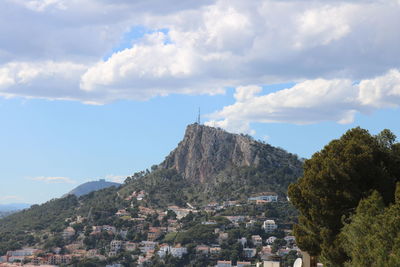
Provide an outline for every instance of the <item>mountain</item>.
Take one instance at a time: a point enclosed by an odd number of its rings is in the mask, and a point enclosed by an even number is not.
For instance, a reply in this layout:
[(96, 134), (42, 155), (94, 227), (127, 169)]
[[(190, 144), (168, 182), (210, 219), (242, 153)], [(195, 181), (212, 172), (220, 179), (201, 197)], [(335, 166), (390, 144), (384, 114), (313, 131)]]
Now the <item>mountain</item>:
[(6, 217), (7, 216), (15, 212), (13, 211), (0, 211), (0, 218)]
[[(78, 216), (85, 219), (85, 223), (89, 225), (130, 225), (130, 221), (126, 222), (115, 215), (118, 210), (126, 208), (134, 213), (142, 206), (156, 208), (165, 208), (169, 205), (185, 206), (189, 203), (194, 206), (201, 207), (212, 201), (221, 201), (233, 200), (246, 201), (252, 194), (268, 191), (276, 192), (281, 200), (285, 201), (288, 185), (298, 179), (302, 174), (302, 162), (297, 156), (263, 142), (257, 141), (249, 136), (229, 133), (223, 130), (197, 124), (193, 124), (188, 126), (182, 140), (174, 150), (159, 165), (155, 165), (149, 170), (136, 173), (126, 179), (123, 185), (107, 182), (103, 180), (86, 183), (73, 190), (65, 197), (51, 200), (41, 205), (34, 205), (30, 208), (10, 215), (0, 220), (0, 254), (4, 254), (8, 250), (39, 244), (44, 247), (60, 246), (58, 237), (69, 221), (77, 220)], [(145, 191), (145, 197), (141, 200), (132, 199), (133, 192)], [(54, 237), (48, 239), (49, 235)]]
[(0, 218), (2, 218), (10, 215), (21, 210), (29, 208), (31, 206), (30, 204), (22, 203), (13, 203), (9, 204), (0, 204)]
[(119, 187), (121, 184), (118, 183), (105, 181), (104, 179), (99, 179), (101, 180), (87, 182), (78, 186), (65, 195), (65, 196), (70, 195), (74, 195), (78, 197), (91, 193), (91, 192), (99, 190), (110, 187)]
[(260, 162), (260, 151), (257, 147), (257, 142), (247, 136), (232, 134), (220, 129), (213, 128), (198, 124), (192, 124), (187, 127), (183, 140), (179, 144), (177, 148), (171, 152), (160, 166), (166, 169), (174, 169), (186, 179), (194, 183), (199, 183), (203, 184), (208, 182), (222, 170), (232, 167), (258, 166)]
[(160, 165), (154, 166), (151, 173), (139, 173), (127, 179), (127, 185), (121, 190), (123, 194), (128, 194), (134, 191), (141, 190), (148, 192), (148, 197), (153, 204), (161, 203), (166, 204), (181, 204), (187, 202), (200, 205), (213, 200), (217, 201), (235, 199), (245, 199), (254, 193), (266, 191), (273, 191), (285, 198), (288, 185), (302, 175), (302, 162), (297, 156), (263, 142), (257, 141), (249, 136), (229, 133), (221, 129), (198, 124), (192, 124), (187, 127), (183, 139), (178, 145), (165, 159)]

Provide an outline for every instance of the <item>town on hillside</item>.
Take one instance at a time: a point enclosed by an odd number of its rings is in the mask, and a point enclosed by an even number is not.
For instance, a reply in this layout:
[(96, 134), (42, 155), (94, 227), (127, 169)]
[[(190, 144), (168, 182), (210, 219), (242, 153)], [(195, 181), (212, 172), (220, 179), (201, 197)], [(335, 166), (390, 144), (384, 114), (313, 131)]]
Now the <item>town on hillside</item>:
[(130, 204), (125, 208), (117, 210), (107, 224), (95, 224), (89, 212), (87, 217), (79, 216), (72, 217), (65, 221), (65, 227), (60, 233), (46, 233), (49, 242), (11, 251), (0, 257), (0, 266), (110, 266), (210, 266), (225, 267), (238, 266), (291, 267), (297, 258), (302, 257), (302, 253), (296, 245), (296, 241), (292, 233), (292, 226), (297, 214), (290, 214), (290, 209), (284, 208), (291, 204), (285, 199), (280, 199), (275, 192), (263, 192), (251, 196), (245, 201), (235, 201), (213, 202), (201, 207), (194, 207), (188, 202), (185, 207), (170, 206), (164, 209), (150, 207), (146, 201), (146, 191), (134, 191), (123, 200)]

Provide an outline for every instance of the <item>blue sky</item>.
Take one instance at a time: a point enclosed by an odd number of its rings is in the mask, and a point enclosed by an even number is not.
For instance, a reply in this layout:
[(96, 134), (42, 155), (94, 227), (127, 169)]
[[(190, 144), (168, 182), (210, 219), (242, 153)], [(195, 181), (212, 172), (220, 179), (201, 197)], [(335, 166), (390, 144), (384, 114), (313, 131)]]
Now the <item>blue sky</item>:
[(199, 106), (202, 112), (202, 122), (211, 126), (221, 127), (231, 132), (248, 134), (307, 159), (331, 140), (339, 137), (348, 129), (359, 125), (375, 134), (387, 127), (400, 137), (400, 56), (399, 52), (400, 3), (394, 0), (372, 1), (346, 1), (208, 0), (171, 0), (168, 6), (162, 1), (133, 1), (69, 0), (8, 0), (0, 3), (0, 49), (0, 158), (0, 204), (17, 202), (38, 203), (60, 196), (81, 183), (102, 178), (117, 180), (161, 162), (182, 138), (186, 125), (195, 122)]
[[(0, 132), (0, 159), (2, 163), (0, 193), (3, 197), (1, 203), (25, 202), (32, 203), (39, 203), (61, 195), (81, 183), (102, 178), (117, 180), (161, 162), (183, 137), (186, 125), (194, 122), (197, 114), (197, 107), (201, 106), (202, 112), (209, 113), (233, 101), (232, 90), (225, 95), (215, 96), (177, 96), (159, 97), (145, 102), (121, 101), (101, 106), (93, 106), (70, 101), (26, 100), (18, 99), (0, 100), (0, 121), (4, 130)], [(307, 158), (332, 139), (338, 137), (351, 127), (360, 126), (370, 130), (374, 134), (387, 127), (400, 136), (399, 112), (399, 110), (380, 110), (369, 116), (358, 115), (354, 123), (344, 125), (328, 122), (302, 126), (284, 123), (254, 124), (256, 132), (255, 138), (263, 140), (268, 135), (267, 142)], [(70, 182), (61, 181), (61, 183), (41, 180), (31, 180), (39, 177), (61, 177), (70, 178)]]

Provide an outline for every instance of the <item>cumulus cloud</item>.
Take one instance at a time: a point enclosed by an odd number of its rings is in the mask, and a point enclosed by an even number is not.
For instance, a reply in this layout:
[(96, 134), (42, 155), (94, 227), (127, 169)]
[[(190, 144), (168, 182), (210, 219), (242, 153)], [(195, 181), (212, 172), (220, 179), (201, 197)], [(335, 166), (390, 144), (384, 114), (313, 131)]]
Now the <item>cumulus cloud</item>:
[(166, 35), (160, 31), (147, 36), (145, 42), (130, 49), (126, 49), (111, 56), (111, 58), (105, 62), (100, 62), (91, 68), (82, 76), (81, 83), (81, 88), (88, 92), (101, 92), (106, 96), (110, 91), (117, 92), (117, 97), (121, 97), (137, 99), (141, 100), (160, 95), (167, 95), (173, 93), (181, 93), (185, 94), (202, 93), (214, 94), (219, 92), (223, 92), (222, 87), (219, 91), (216, 87), (208, 88), (208, 80), (200, 85), (192, 85), (193, 76), (201, 74), (196, 71), (195, 60), (195, 56), (189, 47), (178, 47), (173, 44), (166, 43)]
[(0, 65), (0, 96), (9, 97), (21, 96), (22, 97), (29, 97), (58, 99), (69, 100), (76, 100), (85, 101), (85, 95), (82, 93), (74, 92), (75, 83), (86, 69), (85, 65), (72, 62), (62, 62), (46, 61), (44, 62), (13, 62), (2, 65)]
[(14, 0), (14, 2), (25, 7), (34, 11), (36, 11), (41, 12), (50, 7), (54, 7), (58, 9), (66, 9), (66, 4), (64, 0)]
[(388, 74), (374, 79), (369, 79), (361, 81), (359, 85), (359, 100), (363, 106), (369, 106), (374, 108), (397, 107), (400, 105), (400, 74), (399, 70), (391, 70)]
[(369, 113), (378, 108), (382, 108), (391, 107), (395, 108), (400, 106), (400, 71), (395, 69), (383, 75), (371, 79), (363, 80), (356, 84), (348, 79), (334, 79), (330, 80), (322, 79), (309, 80), (301, 82), (289, 88), (265, 95), (254, 95), (254, 92), (261, 93), (261, 87), (248, 87), (249, 97), (243, 98), (243, 90), (247, 89), (239, 86), (236, 90), (235, 97), (237, 101), (232, 105), (225, 107), (221, 110), (209, 115), (212, 119), (205, 124), (212, 126), (224, 128), (234, 132), (245, 132), (254, 134), (254, 131), (250, 129), (250, 124), (255, 122), (266, 123), (273, 123), (278, 122), (300, 124), (308, 124), (326, 121), (334, 121), (338, 123), (345, 124), (353, 122), (356, 113)]
[(107, 180), (117, 183), (123, 183), (128, 176), (127, 175), (123, 176), (125, 175), (118, 175), (110, 174), (105, 176), (106, 180)]
[[(381, 94), (381, 98), (373, 103), (378, 107), (386, 107), (397, 90), (375, 91), (374, 86), (385, 88), (396, 81), (377, 81), (374, 77), (382, 75), (392, 69), (399, 69), (400, 56), (399, 47), (400, 6), (398, 1), (391, 0), (373, 1), (292, 1), (256, 0), (252, 1), (236, 0), (183, 1), (173, 0), (166, 5), (162, 0), (115, 1), (97, 0), (8, 0), (0, 2), (0, 47), (0, 95), (11, 97), (17, 96), (77, 100), (86, 103), (101, 104), (120, 99), (146, 100), (153, 97), (174, 94), (220, 94), (228, 87), (237, 87), (236, 98), (241, 105), (255, 99), (254, 95), (261, 92), (251, 84), (262, 85), (280, 82), (299, 82), (297, 86), (289, 92), (285, 91), (275, 94), (274, 101), (282, 103), (281, 99), (297, 92), (307, 93), (310, 103), (303, 103), (305, 107), (314, 105), (313, 101), (322, 95), (344, 96), (344, 91), (348, 92), (346, 99), (354, 99), (353, 93), (361, 93), (365, 106), (370, 106), (368, 98)], [(276, 114), (268, 121), (288, 121), (298, 123), (320, 120), (305, 108), (295, 119)], [(346, 110), (332, 116), (330, 120), (345, 122), (351, 119), (361, 100), (352, 107), (346, 101)], [(147, 29), (144, 34), (135, 37), (131, 32), (137, 25)], [(285, 102), (283, 109), (288, 110), (297, 103)], [(355, 81), (361, 81), (356, 90), (352, 85)], [(308, 91), (302, 87), (312, 88), (321, 92)], [(115, 51), (122, 41), (127, 44)], [(235, 123), (231, 117), (226, 125)], [(326, 102), (333, 103), (335, 99), (328, 98)], [(301, 113), (310, 117), (300, 118)]]
[(49, 183), (62, 183), (73, 184), (77, 182), (72, 179), (67, 177), (50, 177), (41, 176), (37, 177), (30, 177), (28, 178), (29, 180), (42, 182)]

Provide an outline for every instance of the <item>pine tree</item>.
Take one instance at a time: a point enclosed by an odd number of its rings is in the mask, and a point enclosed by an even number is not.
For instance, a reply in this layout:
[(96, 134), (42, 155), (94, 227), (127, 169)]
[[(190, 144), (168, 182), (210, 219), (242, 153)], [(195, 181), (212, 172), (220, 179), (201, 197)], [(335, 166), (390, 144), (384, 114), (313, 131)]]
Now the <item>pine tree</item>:
[(356, 213), (351, 218), (349, 223), (345, 224), (341, 233), (342, 245), (344, 249), (351, 259), (344, 265), (347, 267), (362, 267), (366, 266), (375, 267), (395, 267), (400, 266), (400, 185), (398, 185), (396, 195), (396, 203), (386, 208), (384, 206), (383, 200), (379, 193), (375, 191), (370, 197), (362, 200), (357, 208)]
[(367, 197), (375, 190), (381, 194), (385, 205), (394, 202), (394, 188), (400, 173), (397, 162), (399, 153), (397, 152), (398, 144), (395, 144), (395, 137), (390, 131), (386, 131), (380, 135), (374, 137), (366, 130), (359, 128), (354, 128), (345, 133), (340, 139), (331, 141), (323, 150), (314, 154), (311, 159), (305, 162), (303, 177), (289, 187), (289, 196), (291, 201), (300, 212), (299, 223), (293, 228), (299, 247), (314, 256), (319, 256), (326, 266), (344, 266), (344, 262), (349, 261), (349, 256), (341, 245), (339, 234), (343, 226), (343, 219), (349, 218), (354, 212), (360, 200)]

